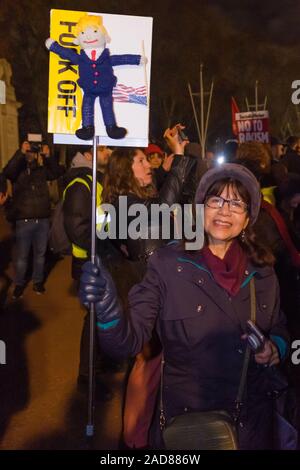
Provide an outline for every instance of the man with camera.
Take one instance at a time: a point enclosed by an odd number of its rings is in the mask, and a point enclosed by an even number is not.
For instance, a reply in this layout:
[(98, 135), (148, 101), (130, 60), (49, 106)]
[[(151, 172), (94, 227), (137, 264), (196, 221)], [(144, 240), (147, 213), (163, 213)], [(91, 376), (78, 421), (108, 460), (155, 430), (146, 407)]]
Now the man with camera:
[(13, 298), (17, 299), (21, 297), (25, 288), (29, 257), (31, 246), (33, 249), (33, 269), (32, 278), (34, 291), (38, 294), (44, 293), (44, 274), (45, 256), (48, 238), (50, 210), (50, 198), (47, 181), (56, 179), (61, 173), (61, 169), (55, 159), (50, 154), (49, 146), (44, 143), (24, 141), (19, 149), (8, 162), (3, 171), (4, 175), (12, 182), (13, 190), (13, 195), (8, 213), (9, 219), (15, 223), (16, 231), (16, 257), (15, 268), (16, 274)]

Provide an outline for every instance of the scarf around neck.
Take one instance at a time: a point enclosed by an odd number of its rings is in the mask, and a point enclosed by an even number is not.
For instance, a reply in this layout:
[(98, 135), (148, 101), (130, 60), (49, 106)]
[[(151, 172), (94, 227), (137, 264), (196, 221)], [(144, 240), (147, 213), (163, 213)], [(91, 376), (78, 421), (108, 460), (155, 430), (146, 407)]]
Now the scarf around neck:
[(202, 255), (205, 263), (217, 284), (226, 290), (230, 295), (235, 296), (238, 292), (244, 279), (245, 271), (248, 259), (246, 254), (239, 244), (237, 240), (233, 240), (223, 259), (220, 258), (212, 253), (212, 252), (207, 245), (202, 250)]

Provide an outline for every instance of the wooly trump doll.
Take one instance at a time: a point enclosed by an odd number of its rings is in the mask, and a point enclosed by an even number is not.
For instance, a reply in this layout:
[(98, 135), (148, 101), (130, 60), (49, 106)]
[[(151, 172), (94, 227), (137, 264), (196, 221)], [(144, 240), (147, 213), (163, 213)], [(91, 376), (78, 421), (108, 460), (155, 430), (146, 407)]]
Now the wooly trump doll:
[(146, 59), (140, 55), (127, 54), (117, 55), (110, 55), (110, 51), (106, 46), (110, 39), (106, 30), (101, 16), (89, 15), (82, 16), (76, 26), (74, 44), (79, 45), (81, 49), (79, 54), (71, 48), (63, 47), (51, 38), (46, 39), (46, 46), (50, 51), (55, 53), (64, 59), (68, 60), (73, 64), (79, 66), (79, 75), (78, 84), (82, 89), (84, 93), (82, 105), (82, 127), (76, 131), (76, 136), (83, 140), (89, 140), (93, 138), (95, 129), (94, 122), (94, 107), (95, 99), (99, 97), (100, 105), (107, 134), (111, 139), (122, 139), (126, 134), (126, 129), (122, 127), (117, 126), (113, 108), (113, 102), (112, 91), (116, 84), (117, 78), (114, 74), (112, 67), (122, 65), (141, 65), (145, 63)]

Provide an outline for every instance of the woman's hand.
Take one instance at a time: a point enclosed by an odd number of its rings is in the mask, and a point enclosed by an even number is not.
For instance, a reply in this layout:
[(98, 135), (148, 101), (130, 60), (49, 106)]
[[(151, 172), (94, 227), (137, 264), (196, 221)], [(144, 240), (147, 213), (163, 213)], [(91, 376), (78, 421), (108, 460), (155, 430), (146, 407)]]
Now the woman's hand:
[(172, 165), (174, 158), (174, 154), (170, 154), (165, 157), (163, 162), (162, 165), (163, 169), (168, 172), (171, 170)]
[(97, 317), (97, 321), (103, 324), (114, 322), (122, 317), (122, 310), (119, 303), (115, 286), (110, 274), (103, 265), (99, 257), (96, 257), (96, 261), (94, 265), (90, 261), (85, 263), (82, 268), (82, 274), (80, 280), (79, 296), (82, 303), (87, 307), (89, 307), (91, 303), (94, 303)]
[(255, 355), (255, 359), (256, 363), (261, 364), (265, 364), (269, 366), (271, 366), (276, 365), (280, 363), (280, 358), (278, 350), (276, 345), (270, 340), (266, 340), (263, 350)]
[(173, 128), (167, 128), (164, 133), (164, 139), (166, 140), (167, 144), (170, 149), (172, 153), (179, 155), (184, 155), (184, 149), (188, 142), (187, 140), (181, 141), (179, 137), (178, 130), (182, 130), (186, 127), (184, 126), (183, 126), (179, 123), (180, 124), (176, 124)]

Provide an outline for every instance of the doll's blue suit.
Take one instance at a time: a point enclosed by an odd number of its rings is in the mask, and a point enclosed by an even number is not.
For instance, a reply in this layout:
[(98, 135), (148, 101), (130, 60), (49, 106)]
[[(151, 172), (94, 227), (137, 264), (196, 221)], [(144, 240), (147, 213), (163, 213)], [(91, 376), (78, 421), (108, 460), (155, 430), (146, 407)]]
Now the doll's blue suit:
[[(83, 49), (79, 54), (73, 49), (60, 46), (56, 41), (51, 45), (50, 50), (60, 56), (61, 58), (69, 60), (73, 64), (79, 66), (79, 78), (77, 82), (84, 92), (82, 107), (82, 123), (83, 129), (76, 131), (76, 135), (81, 138), (77, 133), (87, 128), (89, 129), (93, 128), (94, 135), (94, 103), (96, 98), (99, 97), (104, 122), (108, 135), (109, 135), (109, 130), (120, 129), (124, 128), (117, 128), (113, 107), (112, 91), (117, 82), (117, 78), (113, 72), (113, 66), (124, 65), (140, 65), (141, 55), (126, 54), (120, 55), (110, 55), (109, 49), (105, 48), (97, 60), (90, 59)], [(111, 138), (121, 138), (114, 136), (110, 135)], [(88, 132), (89, 136), (86, 140), (92, 138)], [(127, 133), (125, 131), (123, 136)]]

